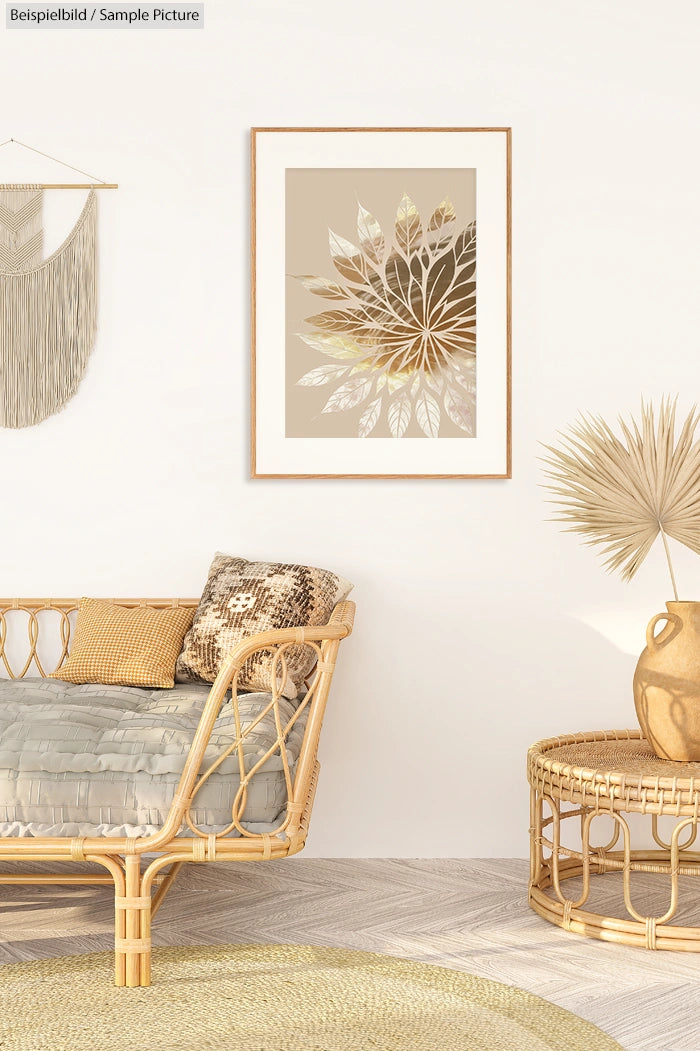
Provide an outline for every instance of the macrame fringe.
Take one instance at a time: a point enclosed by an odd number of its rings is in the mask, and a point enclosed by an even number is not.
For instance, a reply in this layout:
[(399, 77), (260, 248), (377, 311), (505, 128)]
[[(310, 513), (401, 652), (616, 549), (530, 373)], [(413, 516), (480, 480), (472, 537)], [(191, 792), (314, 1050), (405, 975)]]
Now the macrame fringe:
[(41, 262), (43, 255), (43, 193), (40, 187), (24, 187), (9, 191), (0, 185), (0, 271), (24, 271)]
[(0, 427), (21, 428), (35, 425), (61, 409), (75, 393), (84, 373), (95, 341), (97, 314), (97, 249), (96, 194), (91, 190), (79, 220), (62, 246), (43, 262), (29, 270), (10, 273), (0, 271)]

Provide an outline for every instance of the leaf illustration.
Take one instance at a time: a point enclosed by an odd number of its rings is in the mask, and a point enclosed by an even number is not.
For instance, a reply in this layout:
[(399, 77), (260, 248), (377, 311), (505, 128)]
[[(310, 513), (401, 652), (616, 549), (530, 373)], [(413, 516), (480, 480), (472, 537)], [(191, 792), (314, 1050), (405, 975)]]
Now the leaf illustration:
[(426, 372), (424, 376), (426, 384), (436, 393), (439, 394), (442, 392), (444, 385), (444, 379), (440, 376), (435, 376), (429, 372)]
[(363, 284), (366, 280), (367, 270), (367, 264), (360, 250), (352, 243), (329, 229), (329, 246), (332, 259), (341, 276), (355, 283)]
[(305, 318), (306, 323), (315, 327), (331, 331), (357, 331), (367, 327), (361, 313), (353, 311), (333, 310)]
[(362, 205), (358, 203), (358, 215), (357, 226), (360, 245), (368, 259), (377, 264), (381, 264), (385, 253), (385, 240), (379, 222)]
[(454, 249), (455, 262), (458, 267), (462, 267), (474, 264), (476, 256), (476, 222), (474, 221), (468, 225), (466, 229), (455, 238)]
[(380, 396), (371, 402), (361, 415), (358, 426), (358, 438), (365, 438), (373, 431), (379, 419), (383, 398)]
[(318, 332), (311, 333), (296, 333), (306, 344), (328, 356), (338, 359), (350, 359), (362, 356), (364, 352), (352, 339), (343, 336)]
[(403, 387), (405, 387), (411, 377), (409, 373), (388, 373), (386, 376), (386, 381), (388, 390), (392, 394)]
[(369, 394), (373, 385), (373, 377), (368, 377), (364, 376), (358, 376), (351, 378), (344, 383), (331, 395), (323, 409), (323, 413), (346, 411), (360, 404)]
[(438, 438), (441, 414), (440, 406), (432, 395), (427, 391), (421, 391), (416, 398), (415, 410), (417, 422), (425, 434), (431, 438)]
[(418, 248), (422, 241), (422, 231), (420, 217), (412, 200), (404, 193), (398, 207), (395, 226), (397, 243), (407, 257)]
[(448, 387), (444, 396), (444, 404), (446, 412), (451, 421), (457, 426), (471, 436), (474, 436), (474, 418), (473, 409), (466, 399)]
[(314, 350), (340, 363), (311, 370), (298, 382), (300, 386), (331, 386), (324, 412), (346, 412), (367, 401), (359, 421), (359, 436), (371, 434), (383, 417), (393, 437), (404, 436), (415, 414), (420, 436), (439, 437), (441, 418), (450, 419), (464, 436), (473, 435), (475, 417), (477, 306), (476, 252), (476, 222), (458, 228), (454, 206), (447, 195), (437, 205), (424, 226), (411, 197), (405, 192), (398, 203), (392, 238), (385, 236), (376, 217), (358, 201), (357, 228), (360, 247), (329, 229), (329, 244), (332, 261), (347, 285), (306, 274), (299, 277), (309, 291), (338, 303), (305, 319), (310, 329), (299, 337)]
[(448, 333), (453, 349), (472, 350), (476, 340), (476, 287), (473, 277), (473, 265), (462, 266), (457, 264), (455, 250), (451, 248), (438, 257), (430, 268), (426, 281), (427, 327), (439, 336)]
[(476, 389), (475, 379), (459, 371), (455, 371), (452, 378), (470, 394), (474, 394)]
[(311, 275), (293, 275), (295, 279), (300, 281), (307, 290), (315, 294), (329, 299), (340, 300), (344, 300), (348, 298), (348, 292), (336, 283), (328, 280), (324, 278)]
[(453, 250), (449, 250), (437, 258), (430, 267), (426, 280), (425, 298), (428, 324), (431, 328), (434, 324), (450, 295), (458, 270), (455, 262)]
[(389, 405), (387, 413), (387, 418), (392, 437), (397, 438), (401, 438), (405, 432), (411, 419), (412, 409), (412, 404), (408, 395), (404, 393), (395, 398)]
[(456, 214), (453, 206), (449, 198), (445, 198), (438, 206), (431, 217), (428, 228), (430, 232), (441, 231), (446, 226), (456, 221)]
[(390, 308), (395, 315), (407, 325), (415, 324), (417, 320), (412, 308), (412, 291), (422, 298), (422, 289), (413, 277), (407, 262), (402, 256), (393, 253), (387, 261), (385, 268), (385, 295)]
[(347, 373), (349, 367), (334, 365), (323, 365), (315, 368), (303, 375), (296, 383), (301, 386), (316, 387), (324, 385), (329, 382), (332, 378), (338, 378)]
[(433, 251), (438, 251), (447, 246), (452, 238), (456, 221), (456, 214), (450, 198), (445, 198), (438, 206), (431, 217), (428, 227), (428, 239)]
[(449, 291), (449, 295), (443, 300), (440, 310), (437, 315), (442, 323), (447, 319), (459, 319), (464, 320), (468, 318), (475, 319), (476, 313), (476, 285), (474, 279), (469, 279), (463, 270), (456, 274)]

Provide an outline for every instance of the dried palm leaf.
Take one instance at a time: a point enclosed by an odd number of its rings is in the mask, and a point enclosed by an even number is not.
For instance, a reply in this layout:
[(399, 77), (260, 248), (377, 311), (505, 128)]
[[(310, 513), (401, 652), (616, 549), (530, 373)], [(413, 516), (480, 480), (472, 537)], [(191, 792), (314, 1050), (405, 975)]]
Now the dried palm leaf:
[(683, 424), (677, 442), (675, 436), (676, 402), (665, 398), (661, 404), (656, 427), (653, 406), (642, 403), (640, 424), (633, 419), (627, 424), (620, 418), (621, 438), (600, 417), (584, 416), (563, 435), (560, 447), (545, 446), (549, 455), (542, 458), (549, 481), (545, 484), (560, 509), (553, 520), (567, 523), (566, 529), (584, 536), (586, 544), (602, 546), (607, 571), (620, 570), (624, 581), (634, 577), (660, 533), (664, 544), (675, 597), (678, 597), (667, 537), (672, 537), (700, 555), (700, 441), (693, 441), (700, 415), (694, 406)]

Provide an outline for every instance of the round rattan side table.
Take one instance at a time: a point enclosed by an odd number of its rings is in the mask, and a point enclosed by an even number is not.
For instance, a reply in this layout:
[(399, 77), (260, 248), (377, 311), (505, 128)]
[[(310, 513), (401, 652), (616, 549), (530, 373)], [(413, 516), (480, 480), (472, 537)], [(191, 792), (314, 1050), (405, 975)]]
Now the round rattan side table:
[[(565, 929), (604, 940), (653, 949), (700, 952), (700, 927), (678, 926), (670, 922), (678, 910), (679, 876), (700, 876), (700, 853), (691, 849), (697, 837), (700, 806), (700, 763), (675, 762), (658, 758), (638, 730), (615, 730), (573, 734), (541, 740), (528, 751), (528, 779), (531, 787), (529, 904), (539, 915)], [(621, 871), (626, 918), (610, 917), (586, 910), (592, 875)], [(633, 872), (653, 873), (666, 880), (668, 908), (657, 916), (645, 915), (635, 908)], [(648, 815), (655, 849), (633, 849), (633, 834), (625, 815)], [(603, 845), (593, 846), (592, 839), (607, 817), (606, 839), (613, 821), (612, 837)], [(576, 899), (566, 895), (565, 879), (580, 878)], [(674, 818), (668, 839), (660, 833), (659, 817)]]

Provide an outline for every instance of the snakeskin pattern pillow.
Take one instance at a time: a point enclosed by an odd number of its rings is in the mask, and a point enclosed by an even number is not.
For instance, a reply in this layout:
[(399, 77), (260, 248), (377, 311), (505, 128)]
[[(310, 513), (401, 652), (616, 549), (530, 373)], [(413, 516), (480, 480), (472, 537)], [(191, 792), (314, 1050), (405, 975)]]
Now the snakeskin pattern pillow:
[[(208, 579), (176, 665), (177, 682), (213, 682), (226, 657), (238, 642), (259, 632), (286, 627), (326, 624), (336, 603), (346, 598), (353, 585), (327, 570), (294, 564), (254, 562), (217, 552), (210, 567)], [(287, 649), (288, 679), (281, 687), (285, 697), (294, 698), (315, 663), (315, 654), (305, 646)], [(238, 681), (239, 688), (264, 691), (271, 690), (271, 651), (261, 651), (252, 655), (241, 670)]]

